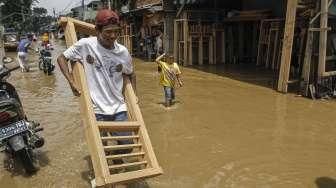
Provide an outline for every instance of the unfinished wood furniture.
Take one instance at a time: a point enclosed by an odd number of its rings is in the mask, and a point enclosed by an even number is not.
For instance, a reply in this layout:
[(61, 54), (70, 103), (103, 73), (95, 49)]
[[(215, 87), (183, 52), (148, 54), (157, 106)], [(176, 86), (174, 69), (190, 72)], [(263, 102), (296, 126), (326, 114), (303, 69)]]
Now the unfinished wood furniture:
[(334, 71), (326, 72), (326, 62), (327, 42), (327, 38), (328, 30), (330, 30), (330, 28), (328, 28), (328, 11), (329, 7), (333, 1), (334, 0), (321, 0), (321, 4), (320, 21), (320, 26), (319, 30), (320, 34), (319, 47), (319, 57), (318, 76), (318, 82), (321, 82), (322, 78), (325, 77), (334, 76), (336, 75), (336, 71)]
[(295, 23), (296, 17), (296, 13), (298, 2), (298, 0), (289, 0), (287, 3), (287, 9), (285, 27), (283, 43), (282, 49), (281, 60), (279, 76), (278, 85), (278, 91), (286, 93), (288, 88), (288, 84), (290, 68), (292, 51)]
[[(333, 0), (319, 0), (317, 1), (313, 1), (313, 3), (320, 3), (320, 6), (315, 6), (320, 8), (316, 15), (312, 18), (310, 22), (310, 27), (307, 32), (307, 39), (305, 53), (305, 58), (300, 57), (300, 60), (305, 59), (302, 68), (302, 74), (301, 78), (304, 82), (308, 82), (303, 84), (304, 89), (304, 93), (307, 94), (309, 81), (311, 58), (312, 58), (310, 46), (312, 46), (313, 39), (312, 32), (319, 32), (319, 56), (318, 60), (317, 83), (320, 83), (324, 77), (336, 76), (336, 71), (332, 71), (326, 72), (326, 65), (327, 57), (326, 59), (327, 43), (327, 34), (330, 29), (328, 26), (328, 10), (330, 5), (332, 4)], [(298, 4), (298, 0), (287, 1), (287, 11), (283, 47), (282, 51), (281, 66), (279, 75), (278, 86), (278, 91), (286, 93), (287, 91), (289, 80), (289, 74), (291, 62), (293, 40), (294, 34), (294, 29), (296, 17), (296, 13), (299, 8), (303, 8)], [(313, 28), (311, 25), (319, 16), (320, 18), (320, 28)], [(306, 15), (312, 12), (309, 9), (300, 14)]]
[(132, 39), (133, 35), (132, 30), (133, 24), (125, 24), (121, 29), (121, 34), (118, 39), (118, 41), (126, 47), (131, 55), (132, 55), (133, 48), (133, 44)]
[(283, 27), (283, 19), (264, 19), (263, 21), (262, 19), (260, 26), (260, 30), (258, 46), (257, 60), (256, 62), (257, 66), (265, 66), (266, 68), (270, 68), (273, 70), (278, 70), (279, 66), (279, 59), (281, 43), (281, 35), (283, 32), (282, 25)]
[[(85, 131), (86, 138), (95, 174), (95, 181), (97, 186), (103, 186), (112, 185), (155, 176), (162, 174), (162, 170), (158, 163), (150, 141), (140, 109), (135, 95), (129, 80), (125, 79), (125, 99), (127, 103), (129, 121), (121, 122), (112, 122), (96, 121), (83, 67), (80, 63), (72, 63), (72, 69), (76, 85), (79, 86), (81, 92), (80, 99), (80, 109)], [(68, 47), (75, 43), (77, 40), (76, 32), (88, 35), (95, 35), (95, 29), (94, 25), (90, 24), (70, 18), (61, 17), (60, 23), (65, 29), (65, 33), (66, 43)], [(115, 132), (131, 132), (132, 134), (128, 136), (113, 136), (108, 133)], [(113, 151), (121, 149), (132, 149), (132, 152), (124, 154), (115, 154)], [(132, 140), (133, 144), (119, 145), (115, 143), (119, 140)], [(123, 159), (125, 163), (119, 164), (114, 164), (112, 160)]]

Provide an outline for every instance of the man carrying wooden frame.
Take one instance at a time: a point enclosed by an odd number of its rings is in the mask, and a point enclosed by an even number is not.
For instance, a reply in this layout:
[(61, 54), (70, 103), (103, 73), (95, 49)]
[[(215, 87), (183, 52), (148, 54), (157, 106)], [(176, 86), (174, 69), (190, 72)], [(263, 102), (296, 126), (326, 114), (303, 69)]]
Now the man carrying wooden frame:
[[(127, 108), (122, 91), (123, 89), (123, 75), (134, 75), (133, 70), (132, 59), (126, 47), (116, 42), (120, 28), (119, 25), (119, 16), (114, 12), (107, 9), (103, 9), (98, 12), (96, 18), (96, 27), (97, 37), (93, 37), (83, 38), (70, 47), (58, 57), (57, 61), (63, 74), (68, 81), (74, 95), (78, 96), (80, 95), (80, 91), (75, 84), (74, 79), (69, 70), (67, 62), (69, 60), (80, 62), (84, 68), (90, 94), (96, 118), (99, 121), (128, 121)], [(127, 136), (131, 134), (130, 132), (112, 132), (113, 136)], [(131, 144), (133, 140), (122, 140), (117, 142), (120, 144)], [(131, 151), (115, 151), (119, 154), (130, 152)], [(135, 77), (131, 76), (131, 82), (135, 84)], [(120, 161), (115, 163), (122, 163)]]

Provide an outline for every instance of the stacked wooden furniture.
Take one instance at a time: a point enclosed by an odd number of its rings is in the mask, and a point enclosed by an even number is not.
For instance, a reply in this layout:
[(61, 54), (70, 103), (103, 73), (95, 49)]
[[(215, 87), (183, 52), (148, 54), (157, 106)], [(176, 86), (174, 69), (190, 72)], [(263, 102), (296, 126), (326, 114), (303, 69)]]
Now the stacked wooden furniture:
[(270, 68), (273, 70), (277, 70), (279, 67), (280, 55), (279, 57), (282, 39), (283, 27), (283, 19), (266, 19), (261, 21), (260, 28), (259, 38), (258, 49), (258, 53), (257, 60), (256, 64), (259, 66), (265, 66), (266, 68)]
[(133, 48), (133, 44), (132, 39), (133, 35), (132, 30), (133, 24), (126, 24), (122, 26), (121, 31), (121, 35), (119, 37), (118, 41), (126, 47), (131, 55), (132, 55)]
[[(84, 125), (85, 133), (94, 170), (95, 176), (95, 181), (97, 186), (113, 185), (155, 176), (162, 174), (162, 170), (159, 165), (153, 150), (137, 100), (129, 80), (125, 79), (125, 99), (127, 103), (129, 121), (121, 122), (112, 122), (96, 121), (83, 67), (80, 63), (72, 63), (72, 69), (76, 84), (81, 88), (80, 105), (81, 115)], [(68, 47), (75, 43), (77, 40), (76, 32), (88, 35), (95, 35), (94, 25), (83, 22), (70, 18), (60, 18), (61, 25), (65, 28), (66, 43)], [(109, 132), (131, 132), (131, 136), (111, 136)], [(132, 152), (125, 154), (116, 154), (112, 151), (131, 148)], [(134, 144), (119, 145), (115, 143), (119, 140), (132, 140)], [(124, 163), (120, 164), (114, 164), (112, 160), (123, 159)]]
[(174, 26), (174, 55), (175, 59), (179, 64), (188, 65), (196, 65), (224, 63), (238, 63), (244, 61), (247, 57), (251, 61), (256, 59), (257, 50), (258, 25), (261, 20), (269, 17), (271, 11), (267, 10), (239, 11), (236, 15), (229, 18), (223, 16), (221, 11), (216, 11), (208, 12), (204, 11), (186, 10), (179, 19), (175, 19)]

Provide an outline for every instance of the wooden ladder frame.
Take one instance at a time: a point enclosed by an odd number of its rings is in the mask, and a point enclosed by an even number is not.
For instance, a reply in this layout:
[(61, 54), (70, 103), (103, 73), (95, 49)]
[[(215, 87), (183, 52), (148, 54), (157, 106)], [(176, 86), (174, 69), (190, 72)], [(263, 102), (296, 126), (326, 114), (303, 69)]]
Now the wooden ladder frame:
[[(79, 63), (72, 63), (72, 70), (76, 84), (80, 89), (81, 93), (80, 98), (80, 110), (83, 121), (86, 138), (94, 170), (96, 186), (114, 185), (145, 178), (161, 175), (163, 172), (159, 165), (152, 147), (142, 116), (137, 100), (129, 79), (124, 79), (125, 89), (124, 94), (128, 109), (129, 121), (119, 122), (111, 122), (97, 121), (95, 117), (89, 92), (83, 66)], [(76, 32), (88, 35), (96, 35), (95, 26), (91, 24), (70, 18), (61, 17), (60, 23), (65, 29), (65, 37), (67, 46), (69, 47), (74, 44), (77, 40)], [(101, 136), (102, 131), (110, 132), (111, 131), (129, 131), (133, 133), (131, 136)], [(126, 145), (108, 145), (102, 143), (112, 140), (122, 140), (124, 139), (131, 139), (135, 143)], [(116, 165), (116, 164), (109, 165), (109, 161), (116, 159), (127, 159), (132, 157), (136, 158), (137, 162), (124, 163)], [(132, 153), (122, 154), (106, 154), (106, 151), (115, 150), (118, 149), (133, 149)], [(131, 171), (121, 172), (113, 174), (110, 170), (130, 168), (135, 166), (140, 167), (141, 168)]]

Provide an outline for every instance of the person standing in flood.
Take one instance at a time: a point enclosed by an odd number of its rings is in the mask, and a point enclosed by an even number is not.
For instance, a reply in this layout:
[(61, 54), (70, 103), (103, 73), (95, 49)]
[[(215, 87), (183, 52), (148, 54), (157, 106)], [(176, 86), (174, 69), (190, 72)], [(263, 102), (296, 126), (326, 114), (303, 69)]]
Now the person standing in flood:
[[(95, 22), (97, 37), (82, 38), (59, 56), (57, 60), (61, 70), (68, 82), (73, 92), (76, 96), (80, 96), (80, 91), (75, 84), (73, 76), (69, 71), (67, 60), (78, 61), (82, 64), (84, 68), (89, 91), (93, 106), (96, 118), (99, 121), (126, 121), (128, 120), (126, 103), (122, 92), (123, 88), (123, 76), (130, 76), (133, 87), (135, 89), (135, 78), (133, 72), (132, 59), (126, 47), (120, 44), (116, 40), (120, 31), (119, 20), (119, 16), (113, 11), (106, 9), (102, 9), (97, 13)], [(132, 134), (128, 132), (113, 132), (112, 136), (126, 136)], [(120, 140), (117, 144), (128, 144), (133, 143), (132, 140)], [(124, 150), (116, 151), (118, 154), (131, 152)], [(114, 163), (122, 163), (122, 161), (117, 161)]]
[[(166, 57), (165, 53), (156, 58), (156, 63), (159, 65), (158, 70), (160, 73), (160, 84), (163, 86), (165, 98), (165, 105), (168, 109), (172, 104), (175, 99), (175, 88), (184, 86), (181, 77), (181, 72), (176, 62), (174, 62), (174, 57), (171, 55), (167, 55)], [(165, 56), (166, 61), (161, 61)]]
[(19, 64), (22, 72), (29, 72), (28, 55), (28, 49), (29, 49), (32, 42), (32, 35), (28, 35), (27, 38), (25, 38), (21, 40), (20, 41), (17, 49), (18, 53), (17, 57), (18, 61)]
[(163, 53), (163, 47), (162, 43), (163, 45), (162, 40), (162, 35), (161, 31), (156, 32), (158, 33), (155, 39), (155, 45), (154, 45), (156, 56), (157, 57), (161, 54)]

